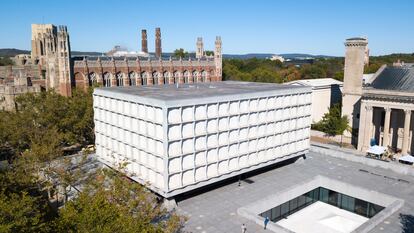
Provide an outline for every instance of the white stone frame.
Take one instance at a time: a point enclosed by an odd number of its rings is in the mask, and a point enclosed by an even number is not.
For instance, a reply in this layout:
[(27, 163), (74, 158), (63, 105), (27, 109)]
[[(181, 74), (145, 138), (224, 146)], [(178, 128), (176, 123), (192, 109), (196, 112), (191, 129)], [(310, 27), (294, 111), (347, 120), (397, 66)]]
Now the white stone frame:
[[(404, 200), (399, 199), (388, 195), (369, 190), (337, 180), (318, 175), (310, 179), (298, 184), (292, 184), (291, 188), (277, 192), (262, 199), (240, 208), (237, 211), (238, 214), (262, 226), (265, 219), (259, 215), (259, 214), (284, 203), (319, 187), (323, 187), (356, 198), (363, 200), (385, 207), (385, 208), (353, 231), (352, 232), (364, 233), (369, 231), (399, 209), (404, 205)], [(275, 223), (270, 221), (267, 226), (268, 229), (274, 232), (295, 233)]]

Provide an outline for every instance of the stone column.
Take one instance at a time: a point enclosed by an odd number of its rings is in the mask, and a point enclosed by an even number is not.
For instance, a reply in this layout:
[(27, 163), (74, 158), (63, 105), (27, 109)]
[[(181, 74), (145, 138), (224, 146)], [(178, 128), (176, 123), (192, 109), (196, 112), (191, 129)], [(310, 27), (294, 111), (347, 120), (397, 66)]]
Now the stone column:
[(391, 108), (387, 107), (385, 109), (385, 117), (383, 133), (383, 146), (387, 147), (390, 143), (390, 126), (391, 112)]
[(365, 132), (364, 136), (365, 136), (364, 140), (364, 144), (363, 151), (364, 151), (370, 147), (370, 141), (372, 136), (373, 126), (373, 107), (368, 105), (366, 107), (366, 114), (365, 127)]
[(410, 133), (411, 110), (407, 109), (404, 110), (405, 114), (404, 125), (403, 138), (402, 151), (402, 155), (404, 155), (408, 153), (408, 149), (410, 145), (409, 144), (409, 135), (410, 137), (409, 131)]
[(365, 134), (365, 130), (366, 112), (366, 103), (363, 101), (361, 101), (360, 114), (360, 120), (361, 124), (359, 125), (358, 136), (358, 141), (357, 148), (359, 151), (363, 151), (364, 146)]

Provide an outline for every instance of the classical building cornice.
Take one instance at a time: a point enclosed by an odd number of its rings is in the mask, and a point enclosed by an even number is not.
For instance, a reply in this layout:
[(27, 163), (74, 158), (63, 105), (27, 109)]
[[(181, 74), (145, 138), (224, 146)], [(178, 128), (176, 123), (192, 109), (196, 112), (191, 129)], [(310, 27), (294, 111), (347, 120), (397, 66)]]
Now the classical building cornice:
[(413, 103), (414, 103), (414, 93), (412, 92), (406, 92), (387, 90), (383, 90), (371, 88), (364, 88), (362, 98), (365, 99), (379, 100), (392, 102)]

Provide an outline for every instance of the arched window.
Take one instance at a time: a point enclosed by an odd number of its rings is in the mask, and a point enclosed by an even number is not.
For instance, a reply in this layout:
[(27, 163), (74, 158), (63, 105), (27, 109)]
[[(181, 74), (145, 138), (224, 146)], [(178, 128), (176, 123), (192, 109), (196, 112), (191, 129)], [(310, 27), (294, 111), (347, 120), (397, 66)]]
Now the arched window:
[(165, 83), (169, 84), (169, 80), (171, 76), (171, 73), (167, 71), (166, 70), (163, 74), (164, 79), (164, 83)]
[(160, 74), (156, 71), (152, 73), (153, 79), (153, 83), (154, 85), (158, 85), (159, 83)]
[(199, 72), (197, 71), (193, 71), (192, 75), (193, 77), (194, 82), (198, 82), (199, 81), (198, 76), (199, 76)]
[(110, 87), (111, 85), (111, 77), (112, 75), (110, 73), (106, 72), (103, 74), (103, 83), (104, 87)]
[(141, 73), (142, 81), (142, 85), (147, 85), (148, 83), (148, 76), (149, 76), (147, 72), (143, 72)]
[(137, 74), (134, 72), (130, 72), (129, 75), (130, 86), (136, 86), (137, 84)]
[(124, 86), (124, 80), (123, 75), (124, 77), (123, 73), (117, 73), (116, 76), (116, 85), (119, 86)]
[(189, 78), (190, 74), (186, 69), (183, 74), (184, 78), (184, 83), (189, 83)]
[(208, 72), (203, 70), (201, 73), (202, 81), (202, 82), (206, 82), (206, 80), (207, 82)]
[(179, 83), (179, 81), (180, 73), (177, 71), (176, 71), (173, 73), (174, 77), (174, 83)]
[(88, 78), (89, 86), (96, 86), (98, 82), (97, 79), (97, 74), (93, 72), (91, 73), (89, 73)]

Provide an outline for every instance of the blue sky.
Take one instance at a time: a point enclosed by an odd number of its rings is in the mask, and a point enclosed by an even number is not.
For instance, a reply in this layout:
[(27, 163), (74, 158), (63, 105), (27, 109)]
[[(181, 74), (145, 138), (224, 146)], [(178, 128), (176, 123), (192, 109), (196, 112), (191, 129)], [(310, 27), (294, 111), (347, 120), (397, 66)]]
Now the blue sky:
[(2, 1), (0, 19), (0, 48), (11, 48), (30, 49), (30, 23), (48, 23), (67, 25), (71, 38), (72, 50), (89, 51), (107, 51), (117, 44), (122, 45), (132, 50), (140, 50), (140, 30), (144, 28), (148, 30), (149, 50), (154, 51), (154, 27), (161, 27), (163, 51), (172, 51), (178, 47), (194, 52), (196, 38), (201, 35), (204, 39), (205, 49), (213, 49), (215, 35), (221, 35), (224, 53), (306, 53), (344, 56), (343, 42), (346, 38), (356, 36), (368, 36), (371, 54), (376, 55), (400, 52), (409, 53), (414, 52), (414, 1), (350, 0), (293, 0), (289, 1), (269, 0), (238, 0), (178, 1), (157, 0), (153, 1), (101, 0), (56, 0), (52, 1), (40, 0), (32, 1), (15, 0), (11, 1)]

